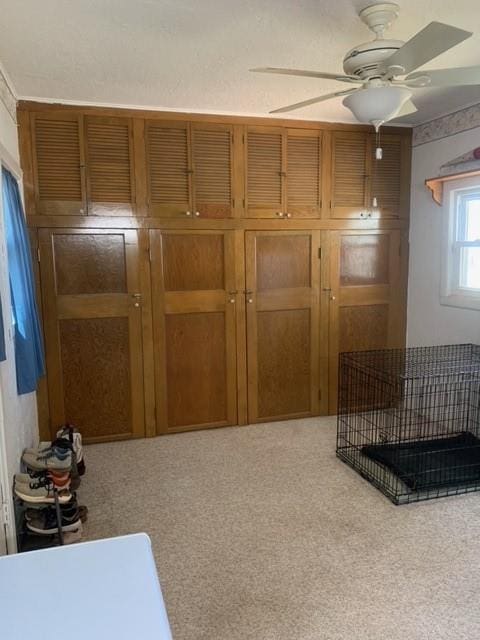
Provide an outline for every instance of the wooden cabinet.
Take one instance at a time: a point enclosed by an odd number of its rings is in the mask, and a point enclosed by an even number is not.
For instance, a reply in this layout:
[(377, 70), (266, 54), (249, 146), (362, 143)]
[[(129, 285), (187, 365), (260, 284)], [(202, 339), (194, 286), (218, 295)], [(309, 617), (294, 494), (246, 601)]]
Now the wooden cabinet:
[(335, 414), (337, 397), (338, 354), (343, 352), (400, 347), (404, 345), (405, 327), (405, 308), (404, 287), (402, 281), (401, 232), (397, 230), (391, 231), (375, 231), (353, 230), (351, 231), (335, 231), (330, 234), (330, 288), (330, 411)]
[(316, 231), (259, 231), (246, 233), (246, 288), (248, 383), (248, 421), (253, 422), (286, 418), (303, 417), (319, 413), (320, 390), (325, 381), (320, 379), (320, 359), (319, 352), (321, 320), (320, 311), (320, 233)]
[(47, 368), (49, 411), (52, 437), (60, 424), (70, 422), (78, 426), (89, 442), (141, 436), (145, 435), (142, 357), (142, 324), (137, 231), (85, 229), (39, 229), (39, 237), (42, 302)]
[(146, 141), (148, 194), (150, 215), (168, 217), (203, 218), (217, 218), (228, 217), (232, 215), (234, 203), (233, 190), (233, 127), (229, 125), (202, 123), (167, 122), (154, 120), (146, 123)]
[(157, 428), (160, 433), (234, 424), (237, 422), (236, 369), (236, 304), (238, 295), (235, 286), (235, 257), (233, 232), (182, 230), (163, 231), (155, 230), (150, 232), (151, 263), (157, 410)]
[[(40, 405), (49, 408), (52, 429), (67, 419), (78, 424), (89, 442), (322, 414), (336, 411), (337, 355), (342, 351), (401, 346), (404, 340), (406, 252), (409, 202), (410, 138), (408, 131), (382, 127), (379, 142), (369, 127), (121, 110), (20, 104), (18, 116), (26, 211), (40, 241), (42, 306), (48, 370), (48, 401), (40, 398)], [(380, 160), (375, 153), (377, 142), (384, 152)]]
[[(408, 206), (404, 199), (404, 193), (408, 192), (409, 178), (409, 150), (405, 146), (400, 135), (382, 135), (377, 143), (373, 134), (356, 132), (333, 132), (332, 137), (331, 186), (330, 217), (341, 219), (358, 218), (398, 218), (407, 214)], [(376, 159), (377, 144), (382, 150), (382, 159)]]
[(245, 154), (246, 172), (246, 217), (287, 219), (292, 218), (314, 218), (320, 216), (322, 201), (322, 135), (320, 131), (266, 127), (248, 127), (246, 135), (246, 150)]
[[(170, 120), (144, 115), (93, 115), (91, 111), (57, 109), (26, 112), (20, 111), (21, 128), (21, 147), (30, 157), (26, 164), (27, 202), (34, 201), (36, 213), (51, 215), (147, 216), (154, 218), (175, 218), (188, 220), (246, 218), (287, 220), (332, 218), (337, 220), (407, 218), (409, 203), (410, 141), (407, 134), (381, 131), (379, 141), (369, 130), (325, 129), (308, 126), (245, 125), (237, 122), (174, 118)], [(377, 144), (383, 150), (382, 160), (376, 157)]]
[(39, 214), (60, 215), (133, 215), (135, 202), (135, 184), (134, 180), (132, 123), (131, 118), (86, 116), (63, 113), (39, 113), (32, 116), (33, 167), (35, 190), (36, 209)]
[[(320, 307), (321, 262), (319, 256), (321, 234), (317, 231), (261, 231), (242, 233), (227, 231), (168, 230), (150, 232), (158, 428), (160, 433), (234, 424), (239, 420), (252, 422), (315, 415), (328, 409), (327, 373), (325, 365), (327, 358), (328, 305)], [(248, 391), (248, 415), (240, 416)], [(246, 363), (247, 376), (242, 370)], [(248, 390), (243, 388), (247, 379)]]

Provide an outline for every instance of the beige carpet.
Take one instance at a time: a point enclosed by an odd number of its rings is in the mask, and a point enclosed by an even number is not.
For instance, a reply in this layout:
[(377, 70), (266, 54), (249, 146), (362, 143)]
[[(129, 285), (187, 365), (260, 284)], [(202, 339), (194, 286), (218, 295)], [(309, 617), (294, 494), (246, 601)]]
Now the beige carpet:
[(480, 638), (480, 493), (397, 507), (334, 456), (335, 424), (330, 417), (173, 435), (147, 440), (88, 446), (86, 450), (87, 474), (80, 495), (91, 511), (87, 532), (91, 539), (142, 531), (150, 535), (175, 640), (475, 640)]

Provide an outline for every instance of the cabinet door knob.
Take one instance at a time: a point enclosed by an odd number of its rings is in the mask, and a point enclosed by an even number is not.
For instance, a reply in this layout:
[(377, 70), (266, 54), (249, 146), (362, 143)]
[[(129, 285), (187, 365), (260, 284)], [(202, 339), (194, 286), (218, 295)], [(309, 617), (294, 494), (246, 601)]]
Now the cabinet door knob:
[(233, 304), (234, 302), (235, 304), (235, 298), (231, 298), (230, 297), (229, 302)]
[(284, 216), (283, 212), (277, 212), (277, 216), (279, 217), (283, 217)]
[(247, 302), (250, 304), (254, 303), (253, 302), (253, 298), (248, 298)]
[(291, 214), (290, 213), (286, 213), (285, 216), (287, 218), (291, 218)]
[(198, 211), (196, 211), (195, 214), (196, 217), (200, 217), (200, 212)]
[(186, 211), (185, 214), (185, 215), (189, 217), (193, 214), (189, 211)]

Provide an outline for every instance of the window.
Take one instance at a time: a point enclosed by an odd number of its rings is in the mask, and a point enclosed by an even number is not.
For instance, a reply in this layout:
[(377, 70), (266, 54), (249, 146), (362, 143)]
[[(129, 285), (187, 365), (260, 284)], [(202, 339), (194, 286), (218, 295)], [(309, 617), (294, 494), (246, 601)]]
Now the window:
[(476, 309), (480, 309), (480, 184), (473, 184), (467, 181), (460, 183), (451, 183), (455, 186), (450, 188), (444, 200), (446, 208), (445, 215), (445, 224), (444, 265), (442, 277), (442, 303), (450, 305)]

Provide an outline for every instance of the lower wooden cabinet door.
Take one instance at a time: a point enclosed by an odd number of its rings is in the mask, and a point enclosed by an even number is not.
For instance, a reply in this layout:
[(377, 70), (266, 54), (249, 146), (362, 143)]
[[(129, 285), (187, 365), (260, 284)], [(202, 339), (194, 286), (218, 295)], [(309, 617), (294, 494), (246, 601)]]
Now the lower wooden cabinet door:
[(237, 424), (236, 342), (236, 306), (239, 295), (235, 288), (235, 259), (234, 232), (217, 230), (150, 230), (150, 239), (157, 415), (157, 431), (164, 433)]
[(329, 395), (330, 413), (336, 413), (337, 401), (338, 355), (343, 352), (393, 348), (404, 346), (405, 336), (405, 287), (401, 254), (401, 230), (346, 230), (330, 232), (330, 270), (331, 286), (330, 309), (330, 348)]
[(139, 282), (138, 232), (133, 230), (69, 229), (39, 229), (40, 263), (50, 422), (52, 436), (60, 424), (70, 422), (78, 426), (87, 442), (91, 442), (144, 436), (144, 411), (141, 302)]
[(311, 416), (320, 413), (320, 353), (319, 349), (321, 325), (320, 318), (320, 262), (319, 257), (320, 231), (246, 231), (246, 300), (247, 322), (248, 400), (248, 420), (252, 422)]

